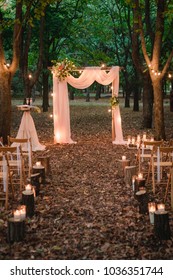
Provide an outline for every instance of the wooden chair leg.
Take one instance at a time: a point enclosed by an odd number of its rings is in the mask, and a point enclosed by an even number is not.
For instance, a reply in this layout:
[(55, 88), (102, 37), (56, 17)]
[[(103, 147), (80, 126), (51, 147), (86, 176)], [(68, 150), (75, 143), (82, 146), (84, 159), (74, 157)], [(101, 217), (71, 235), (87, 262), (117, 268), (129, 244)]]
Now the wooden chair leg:
[(154, 170), (155, 172), (154, 168), (154, 165), (152, 162), (152, 187), (154, 195), (155, 193), (155, 177)]
[(148, 184), (149, 183), (149, 179), (151, 171), (151, 158), (150, 161), (148, 171), (147, 179), (146, 183)]
[(168, 193), (168, 189), (170, 185), (171, 181), (171, 174), (168, 174), (168, 178), (166, 188), (164, 200), (164, 204), (166, 201)]

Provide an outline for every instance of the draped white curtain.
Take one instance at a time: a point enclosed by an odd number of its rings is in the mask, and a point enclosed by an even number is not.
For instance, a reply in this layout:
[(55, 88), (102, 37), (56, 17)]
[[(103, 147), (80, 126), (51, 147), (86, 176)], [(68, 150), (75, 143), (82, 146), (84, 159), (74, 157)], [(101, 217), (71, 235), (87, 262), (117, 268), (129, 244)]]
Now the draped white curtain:
[[(99, 67), (88, 67), (84, 69), (80, 76), (76, 78), (71, 75), (67, 77), (64, 81), (59, 81), (57, 77), (53, 74), (53, 104), (54, 126), (54, 143), (76, 143), (71, 139), (70, 118), (68, 93), (67, 83), (68, 83), (75, 88), (84, 89), (88, 87), (95, 81), (103, 85), (108, 85), (112, 82), (112, 94), (118, 96), (119, 86), (119, 66), (110, 68), (109, 72), (103, 70)], [(113, 140), (113, 144), (125, 144), (123, 137), (121, 122), (120, 110), (118, 105), (113, 111), (114, 126), (115, 134), (115, 139)]]

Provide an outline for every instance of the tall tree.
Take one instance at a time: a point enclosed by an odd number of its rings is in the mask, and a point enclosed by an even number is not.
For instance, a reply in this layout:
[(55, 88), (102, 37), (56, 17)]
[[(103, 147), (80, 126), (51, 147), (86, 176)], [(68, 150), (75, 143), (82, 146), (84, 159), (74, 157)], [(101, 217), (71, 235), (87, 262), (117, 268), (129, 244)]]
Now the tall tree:
[[(7, 143), (7, 137), (10, 133), (11, 123), (11, 82), (14, 75), (17, 69), (19, 64), (20, 52), (20, 48), (22, 29), (23, 24), (27, 23), (32, 25), (32, 17), (36, 17), (39, 18), (44, 15), (43, 11), (49, 3), (54, 2), (51, 0), (39, 0), (41, 1), (34, 0), (28, 1), (24, 0), (8, 1), (4, 0), (4, 1), (1, 0), (0, 5), (1, 5), (0, 14), (0, 77), (1, 75), (0, 84), (0, 134), (3, 138), (4, 143)], [(7, 65), (6, 59), (6, 55), (3, 42), (6, 32), (8, 28), (13, 28), (13, 37), (11, 38), (12, 50), (11, 64)], [(6, 18), (7, 12), (10, 8), (12, 17), (12, 18)]]
[(148, 1), (148, 5), (152, 5), (151, 13), (152, 11), (152, 24), (154, 35), (153, 45), (148, 43), (148, 34), (152, 31), (147, 29), (145, 25), (145, 21), (143, 21), (143, 15), (146, 16), (144, 12), (143, 7), (144, 2), (139, 0), (133, 1), (133, 6), (136, 11), (138, 15), (139, 33), (140, 34), (141, 48), (148, 70), (152, 83), (154, 95), (154, 117), (155, 139), (166, 139), (165, 131), (164, 116), (163, 95), (162, 86), (163, 80), (169, 68), (173, 55), (173, 50), (172, 45), (169, 53), (170, 54), (166, 53), (167, 57), (163, 56), (163, 45), (165, 49), (166, 39), (168, 43), (168, 34), (167, 30), (172, 26), (172, 18), (169, 13), (171, 10), (172, 1), (166, 0)]

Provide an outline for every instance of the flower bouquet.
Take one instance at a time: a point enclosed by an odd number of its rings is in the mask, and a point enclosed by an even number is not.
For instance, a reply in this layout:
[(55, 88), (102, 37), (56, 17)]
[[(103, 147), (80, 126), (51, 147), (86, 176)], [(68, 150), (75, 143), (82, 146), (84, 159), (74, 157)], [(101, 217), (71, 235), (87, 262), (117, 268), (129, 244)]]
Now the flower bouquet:
[(119, 105), (119, 100), (117, 96), (112, 96), (110, 100), (111, 107), (115, 107)]
[(73, 62), (69, 60), (66, 57), (64, 60), (60, 61), (56, 61), (54, 60), (52, 61), (54, 64), (52, 68), (52, 70), (55, 74), (55, 75), (60, 81), (65, 80), (65, 78), (71, 74), (76, 68), (76, 67)]

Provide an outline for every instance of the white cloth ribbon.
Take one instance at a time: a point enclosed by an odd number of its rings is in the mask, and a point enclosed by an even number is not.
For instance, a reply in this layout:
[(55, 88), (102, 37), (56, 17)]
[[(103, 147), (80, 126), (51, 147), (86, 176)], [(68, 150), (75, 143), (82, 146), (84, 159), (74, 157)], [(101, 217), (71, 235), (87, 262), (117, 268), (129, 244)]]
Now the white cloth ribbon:
[(158, 146), (157, 151), (157, 182), (160, 182), (160, 149)]
[(18, 175), (20, 175), (21, 169), (21, 159), (20, 152), (20, 148), (21, 147), (17, 146), (17, 165), (18, 171)]

